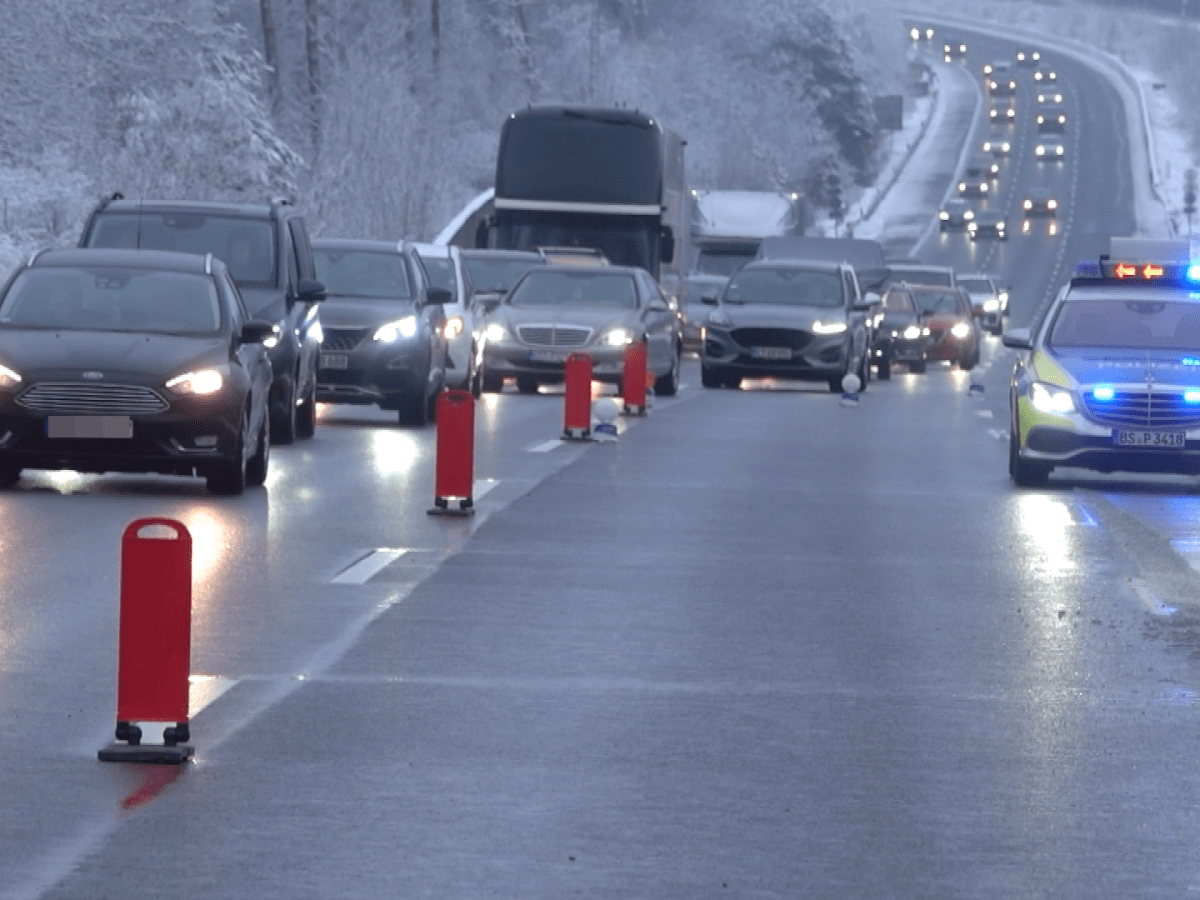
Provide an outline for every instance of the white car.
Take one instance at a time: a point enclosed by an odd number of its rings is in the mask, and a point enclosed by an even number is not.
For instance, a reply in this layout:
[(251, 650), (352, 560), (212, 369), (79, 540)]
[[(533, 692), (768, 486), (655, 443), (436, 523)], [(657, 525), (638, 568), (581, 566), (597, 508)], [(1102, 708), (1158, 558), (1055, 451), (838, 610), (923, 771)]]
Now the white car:
[(470, 302), (474, 292), (469, 272), (464, 264), (458, 247), (451, 245), (412, 243), (426, 268), (432, 286), (450, 291), (454, 301), (444, 305), (447, 352), (445, 379), (447, 388), (469, 389), (473, 382), (475, 360), (472, 345), (474, 330), (474, 311)]

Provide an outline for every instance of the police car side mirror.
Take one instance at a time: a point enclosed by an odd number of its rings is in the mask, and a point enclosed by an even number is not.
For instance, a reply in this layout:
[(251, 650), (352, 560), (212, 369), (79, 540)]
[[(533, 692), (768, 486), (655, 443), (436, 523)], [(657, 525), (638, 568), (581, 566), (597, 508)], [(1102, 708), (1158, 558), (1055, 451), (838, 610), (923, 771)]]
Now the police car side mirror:
[(1029, 328), (1016, 328), (1005, 332), (1002, 336), (1002, 342), (1004, 346), (1015, 349), (1023, 349), (1028, 350), (1032, 349), (1032, 337)]

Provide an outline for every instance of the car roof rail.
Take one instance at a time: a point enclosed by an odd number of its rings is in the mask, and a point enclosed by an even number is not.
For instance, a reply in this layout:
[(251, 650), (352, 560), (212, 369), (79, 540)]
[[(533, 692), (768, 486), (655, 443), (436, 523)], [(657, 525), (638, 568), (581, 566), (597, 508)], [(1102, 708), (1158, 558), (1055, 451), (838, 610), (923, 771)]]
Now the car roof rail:
[(270, 205), (275, 206), (295, 206), (294, 202), (291, 197), (281, 196), (274, 196), (269, 198)]
[(111, 202), (125, 199), (125, 195), (120, 191), (115, 191), (110, 194), (102, 196), (97, 207), (102, 209), (108, 205)]
[(25, 267), (32, 267), (39, 257), (47, 252), (49, 248), (43, 248), (34, 252), (29, 258)]
[(205, 261), (205, 275), (212, 275), (212, 270), (213, 254), (210, 252), (206, 254)]

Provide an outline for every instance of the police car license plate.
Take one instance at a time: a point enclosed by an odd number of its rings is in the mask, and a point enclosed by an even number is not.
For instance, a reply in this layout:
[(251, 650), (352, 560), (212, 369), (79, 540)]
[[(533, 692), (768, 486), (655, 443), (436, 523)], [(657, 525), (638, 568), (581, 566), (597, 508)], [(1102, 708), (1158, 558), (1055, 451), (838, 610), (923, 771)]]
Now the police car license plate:
[(1186, 434), (1181, 431), (1146, 430), (1124, 429), (1114, 429), (1113, 436), (1114, 444), (1121, 447), (1181, 450), (1186, 448)]
[(766, 347), (756, 346), (750, 348), (750, 353), (752, 357), (760, 359), (781, 360), (791, 359), (792, 355), (792, 348), (784, 347)]
[(348, 356), (344, 354), (328, 354), (322, 353), (320, 357), (320, 367), (324, 369), (344, 370), (348, 369)]
[(530, 361), (534, 362), (553, 363), (564, 363), (569, 355), (567, 351), (543, 350), (532, 350), (529, 355)]
[(53, 439), (128, 439), (133, 437), (133, 422), (130, 416), (48, 416), (46, 422), (47, 437)]

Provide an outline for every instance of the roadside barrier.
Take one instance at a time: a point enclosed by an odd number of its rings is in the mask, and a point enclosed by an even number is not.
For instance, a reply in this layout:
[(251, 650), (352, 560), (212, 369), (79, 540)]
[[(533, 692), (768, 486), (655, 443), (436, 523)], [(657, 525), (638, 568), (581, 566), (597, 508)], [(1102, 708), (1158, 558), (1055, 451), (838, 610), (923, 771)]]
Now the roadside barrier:
[[(164, 518), (146, 518), (133, 521), (123, 533), (121, 555), (117, 711), (116, 741), (99, 752), (99, 760), (181, 764), (193, 755), (188, 718), (191, 623), (192, 538), (181, 522)], [(142, 731), (136, 722), (176, 722), (163, 730), (163, 745), (141, 744)]]
[[(434, 506), (427, 511), (431, 515), (446, 515), (469, 516), (474, 514), (473, 489), (474, 425), (475, 399), (469, 391), (457, 390), (445, 390), (438, 396), (436, 423), (436, 466)], [(457, 500), (457, 509), (451, 509), (451, 500)]]
[(591, 403), (592, 361), (589, 354), (581, 352), (572, 352), (565, 361), (564, 420), (563, 440), (587, 441), (591, 439)]
[(647, 356), (646, 343), (634, 342), (626, 346), (624, 356), (622, 386), (625, 415), (646, 415), (646, 399), (648, 383)]

